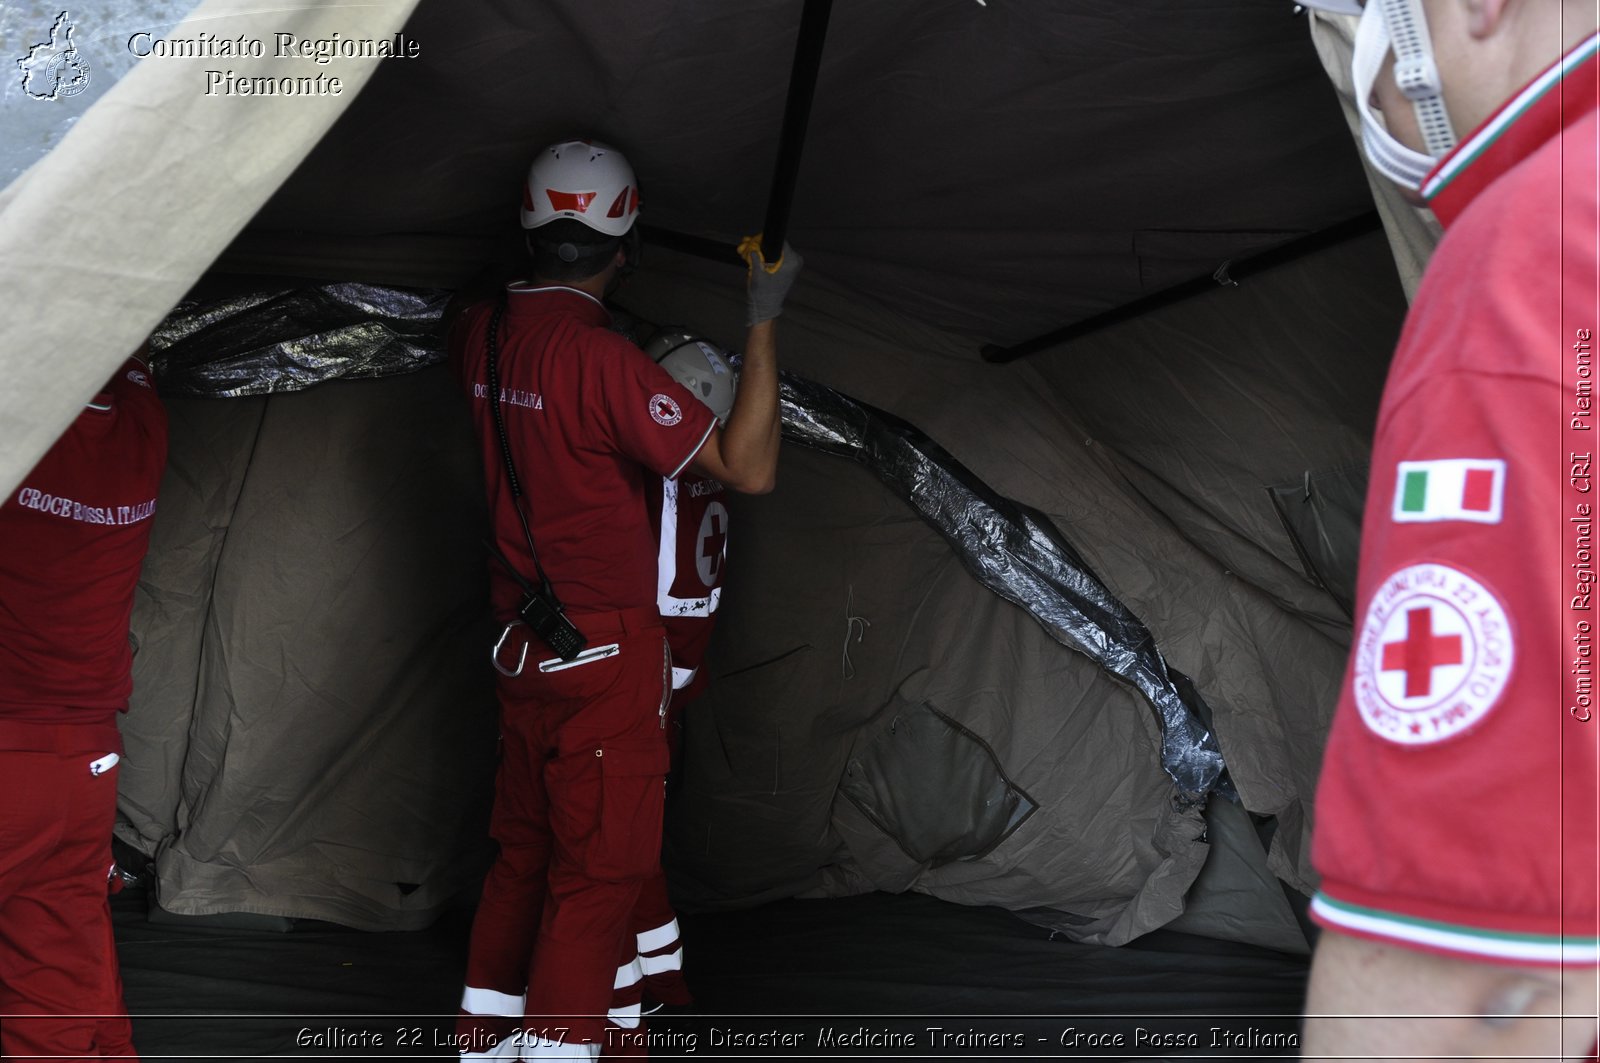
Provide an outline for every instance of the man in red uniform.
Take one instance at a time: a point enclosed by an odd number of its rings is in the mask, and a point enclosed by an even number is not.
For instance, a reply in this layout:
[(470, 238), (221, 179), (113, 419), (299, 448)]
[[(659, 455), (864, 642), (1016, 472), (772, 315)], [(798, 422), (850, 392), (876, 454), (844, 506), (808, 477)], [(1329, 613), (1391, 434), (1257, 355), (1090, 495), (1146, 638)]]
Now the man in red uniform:
[[(492, 607), (505, 627), (494, 649), (503, 743), (491, 829), (500, 846), (474, 924), (457, 1041), (464, 1059), (595, 1059), (614, 987), (632, 965), (618, 963), (640, 884), (659, 867), (671, 663), (656, 601), (656, 553), (645, 502), (645, 479), (694, 471), (743, 492), (765, 492), (774, 484), (779, 438), (774, 322), (801, 263), (791, 253), (765, 266), (756, 241), (741, 246), (751, 263), (745, 385), (726, 428), (643, 352), (608, 330), (603, 297), (627, 264), (639, 197), (631, 168), (618, 152), (599, 143), (575, 140), (542, 150), (530, 169), (521, 216), (532, 254), (533, 281), (509, 285), (499, 298), (464, 309), (450, 328), (449, 349), (480, 432), (496, 547), (506, 562), (492, 567)], [(587, 644), (579, 653), (559, 653), (518, 620), (543, 592), (543, 576)], [(507, 448), (524, 491), (519, 503), (503, 451)]]
[(0, 1055), (79, 1060), (113, 1056), (135, 1058), (125, 1012), (107, 899), (121, 742), (116, 721), (131, 695), (130, 617), (166, 457), (167, 423), (147, 366), (136, 357), (125, 363), (0, 507), (0, 898), (0, 1016)]
[(1313, 963), (1304, 1051), (1318, 1058), (1554, 1056), (1587, 1052), (1594, 1043), (1597, 941), (1597, 732), (1594, 716), (1594, 340), (1600, 312), (1596, 9), (1591, 0), (1367, 0), (1352, 67), (1363, 106), (1370, 88), (1383, 116), (1365, 115), (1367, 152), (1381, 171), (1418, 192), (1446, 228), (1402, 333), (1380, 408), (1363, 530), (1355, 642), (1318, 789), (1313, 859), (1324, 880), (1311, 911), (1324, 928)]

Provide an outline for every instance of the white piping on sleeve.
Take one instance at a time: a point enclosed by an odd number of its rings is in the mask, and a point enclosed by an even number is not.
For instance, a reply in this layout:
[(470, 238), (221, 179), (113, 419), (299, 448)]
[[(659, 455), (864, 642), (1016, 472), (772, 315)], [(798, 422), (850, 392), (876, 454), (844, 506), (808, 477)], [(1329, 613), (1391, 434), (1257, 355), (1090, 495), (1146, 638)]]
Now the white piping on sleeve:
[(698, 454), (709, 438), (711, 433), (718, 425), (714, 418), (708, 425), (704, 434), (695, 446), (683, 460), (678, 467), (669, 474), (669, 479), (676, 479)]

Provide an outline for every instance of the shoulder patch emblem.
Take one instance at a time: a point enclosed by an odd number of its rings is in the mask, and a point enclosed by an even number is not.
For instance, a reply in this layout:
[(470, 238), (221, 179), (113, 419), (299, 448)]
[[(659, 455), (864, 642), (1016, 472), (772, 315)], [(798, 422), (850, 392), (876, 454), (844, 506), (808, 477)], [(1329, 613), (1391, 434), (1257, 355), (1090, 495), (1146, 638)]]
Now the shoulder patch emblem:
[(1422, 563), (1399, 569), (1386, 578), (1373, 595), (1359, 631), (1353, 670), (1353, 696), (1363, 721), (1377, 736), (1402, 745), (1426, 745), (1450, 738), (1479, 723), (1500, 700), (1511, 674), (1514, 652), (1511, 626), (1499, 598), (1485, 584), (1453, 567), (1436, 563)]
[(1500, 523), (1506, 474), (1506, 463), (1499, 459), (1446, 459), (1431, 461), (1403, 461), (1398, 463), (1392, 517), (1395, 522), (1469, 521), (1483, 523)]
[(669, 427), (678, 424), (682, 419), (682, 411), (676, 400), (667, 395), (658, 393), (652, 396), (649, 405), (651, 417), (659, 424)]

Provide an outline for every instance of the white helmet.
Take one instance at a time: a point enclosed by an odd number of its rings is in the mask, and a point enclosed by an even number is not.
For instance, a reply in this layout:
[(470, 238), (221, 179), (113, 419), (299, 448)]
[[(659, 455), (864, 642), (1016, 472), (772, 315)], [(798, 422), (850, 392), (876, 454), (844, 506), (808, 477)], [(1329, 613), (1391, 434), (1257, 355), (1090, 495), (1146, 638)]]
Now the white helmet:
[(657, 331), (644, 348), (647, 354), (713, 412), (720, 424), (725, 425), (733, 404), (737, 386), (737, 374), (727, 353), (714, 345), (680, 328), (666, 327)]
[(540, 152), (530, 167), (523, 195), (521, 222), (524, 229), (536, 229), (559, 218), (572, 218), (605, 235), (620, 237), (628, 232), (639, 212), (640, 198), (633, 169), (624, 156), (615, 149), (596, 141), (574, 140), (549, 146)]

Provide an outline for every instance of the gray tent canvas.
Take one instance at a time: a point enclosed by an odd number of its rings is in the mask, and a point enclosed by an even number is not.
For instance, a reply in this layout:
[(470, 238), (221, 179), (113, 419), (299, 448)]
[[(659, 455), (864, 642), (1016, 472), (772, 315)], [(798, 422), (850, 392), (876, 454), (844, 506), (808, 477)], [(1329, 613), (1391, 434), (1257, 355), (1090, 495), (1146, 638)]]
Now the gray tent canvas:
[[(727, 598), (666, 839), (680, 901), (701, 910), (886, 889), (1012, 909), (1078, 940), (1117, 946), (1165, 925), (1288, 950), (1305, 948), (1282, 888), (1310, 890), (1309, 837), (1318, 760), (1348, 646), (1347, 581), (1376, 398), (1405, 303), (1389, 247), (1375, 227), (1249, 272), (1250, 256), (1370, 215), (1373, 199), (1306, 27), (1285, 4), (906, 2), (840, 5), (830, 23), (788, 230), (809, 268), (781, 323), (782, 363), (797, 381), (856, 405), (863, 432), (897, 440), (972, 488), (979, 503), (941, 524), (874, 454), (817, 446), (792, 420), (777, 493), (734, 507)], [(118, 835), (155, 859), (160, 906), (180, 916), (246, 912), (384, 929), (424, 926), (481, 874), (494, 738), (476, 460), (452, 380), (425, 325), (441, 294), (515, 252), (518, 181), (536, 145), (581, 132), (624, 146), (641, 175), (653, 228), (727, 244), (761, 224), (801, 4), (292, 5), (265, 15), (211, 0), (188, 16), (111, 3), (72, 12), (100, 87), (68, 101), (5, 96), (6, 122), (60, 104), (34, 158), (1, 194), (8, 386), (0, 395), (6, 486), (18, 480), (103, 377), (189, 293), (191, 315), (228, 300), (351, 282), (417, 293), (418, 327), (377, 328), (355, 299), (338, 350), (403, 347), (415, 372), (218, 399), (168, 392), (174, 447), (133, 627), (139, 645)], [(654, 243), (619, 302), (643, 321), (682, 323), (730, 347), (742, 334), (739, 270)], [(1118, 640), (1053, 625), (1027, 593), (997, 593), (991, 578), (1014, 558), (984, 530), (1026, 527), (1112, 603)], [(205, 27), (269, 41), (265, 57), (227, 61), (240, 76), (340, 75), (341, 96), (206, 97), (211, 59), (126, 55), (128, 31), (150, 24), (176, 38)], [(274, 33), (416, 42), (415, 58), (275, 59)], [(1132, 306), (1118, 321), (1003, 364), (978, 354)], [(51, 28), (30, 9), (4, 13), (7, 54)], [(322, 325), (263, 348), (327, 352)], [(1204, 786), (1175, 768), (1185, 750), (1215, 761)], [(1205, 294), (1156, 306), (1151, 296), (1215, 275)], [(1000, 582), (1030, 587), (1039, 573), (1012, 569)]]

